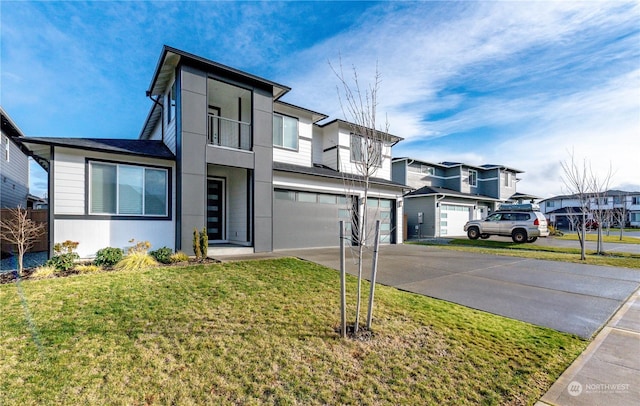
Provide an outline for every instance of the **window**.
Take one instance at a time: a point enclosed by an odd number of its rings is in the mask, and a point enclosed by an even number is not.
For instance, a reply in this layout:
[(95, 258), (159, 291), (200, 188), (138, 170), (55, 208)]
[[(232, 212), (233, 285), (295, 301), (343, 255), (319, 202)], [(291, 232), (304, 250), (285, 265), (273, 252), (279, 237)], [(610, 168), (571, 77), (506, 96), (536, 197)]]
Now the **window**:
[(4, 139), (5, 143), (4, 150), (4, 157), (7, 162), (9, 162), (10, 158), (10, 142), (8, 137), (5, 137)]
[(176, 81), (174, 81), (169, 93), (168, 98), (168, 106), (169, 106), (167, 110), (167, 123), (169, 123), (175, 118), (176, 114), (176, 99), (177, 85)]
[(273, 145), (276, 146), (296, 150), (298, 149), (298, 119), (292, 117), (276, 114), (273, 115)]
[(470, 186), (476, 187), (477, 185), (477, 171), (475, 170), (469, 170), (469, 174), (468, 181)]
[(511, 181), (512, 183), (511, 177), (512, 179), (512, 174), (508, 172), (505, 172), (504, 175), (504, 186), (507, 187), (511, 187)]
[(640, 196), (633, 196), (632, 199), (632, 205), (640, 205)]
[(556, 201), (552, 200), (550, 200), (546, 202), (546, 206), (547, 208), (551, 208), (556, 207)]
[(380, 167), (382, 164), (382, 143), (379, 141), (363, 137), (355, 134), (351, 134), (351, 140), (350, 144), (351, 154), (351, 161), (356, 162), (361, 162), (367, 164), (367, 166), (371, 165)]
[(126, 215), (145, 216), (167, 216), (168, 188), (168, 170), (120, 164), (90, 162), (90, 214)]
[(420, 164), (421, 165), (415, 164), (413, 164), (408, 166), (408, 171), (416, 173), (420, 173), (428, 175), (434, 175), (434, 168), (429, 166)]

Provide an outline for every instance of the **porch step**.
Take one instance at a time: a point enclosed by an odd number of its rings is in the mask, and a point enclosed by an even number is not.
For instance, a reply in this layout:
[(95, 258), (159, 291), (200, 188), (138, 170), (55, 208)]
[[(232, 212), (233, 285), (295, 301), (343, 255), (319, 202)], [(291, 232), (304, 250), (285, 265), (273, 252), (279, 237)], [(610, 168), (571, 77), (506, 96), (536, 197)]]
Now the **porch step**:
[(229, 245), (225, 245), (215, 246), (209, 246), (207, 251), (208, 257), (213, 258), (224, 256), (232, 256), (239, 255), (254, 254), (254, 248), (250, 247)]

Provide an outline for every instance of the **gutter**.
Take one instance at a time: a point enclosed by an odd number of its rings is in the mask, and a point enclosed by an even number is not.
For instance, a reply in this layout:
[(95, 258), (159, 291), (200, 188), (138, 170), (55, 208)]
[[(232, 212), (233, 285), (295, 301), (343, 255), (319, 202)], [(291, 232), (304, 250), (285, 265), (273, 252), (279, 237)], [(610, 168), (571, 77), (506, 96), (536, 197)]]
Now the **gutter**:
[(164, 108), (163, 104), (159, 102), (160, 95), (158, 95), (156, 99), (153, 98), (150, 90), (146, 90), (146, 96), (152, 100), (156, 106), (159, 106), (161, 111), (161, 119), (160, 117), (161, 125), (161, 138), (164, 143), (165, 138), (164, 135), (165, 135), (164, 118)]

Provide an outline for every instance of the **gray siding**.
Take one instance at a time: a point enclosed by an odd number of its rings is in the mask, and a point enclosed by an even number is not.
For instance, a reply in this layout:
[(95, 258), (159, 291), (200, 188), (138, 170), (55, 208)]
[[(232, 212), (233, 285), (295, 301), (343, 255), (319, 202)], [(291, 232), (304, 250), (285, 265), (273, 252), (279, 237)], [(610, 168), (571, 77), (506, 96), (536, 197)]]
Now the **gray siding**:
[(192, 235), (194, 228), (201, 229), (205, 223), (206, 171), (206, 147), (207, 143), (206, 124), (206, 108), (207, 104), (206, 87), (207, 76), (205, 72), (188, 67), (181, 68), (180, 91), (178, 104), (179, 124), (177, 129), (181, 132), (181, 143), (177, 153), (180, 166), (178, 187), (180, 188), (181, 220), (180, 229), (181, 233), (180, 242), (182, 250), (191, 254), (192, 248)]
[(403, 160), (402, 161), (394, 162), (392, 164), (392, 180), (395, 182), (406, 185), (407, 183), (407, 162)]
[(435, 216), (436, 212), (435, 203), (435, 197), (431, 196), (424, 196), (426, 197), (409, 198), (404, 200), (404, 213), (407, 217), (408, 237), (409, 239), (418, 238), (418, 233), (416, 230), (416, 226), (418, 226), (418, 213), (423, 212), (423, 223), (420, 228), (420, 235), (423, 237), (432, 237), (436, 235), (436, 225)]
[(254, 252), (269, 252), (273, 250), (273, 227), (272, 223), (273, 213), (273, 100), (270, 92), (256, 89), (253, 96), (253, 136), (254, 144), (253, 149), (255, 156), (254, 187)]
[[(0, 171), (1, 175), (0, 184), (0, 207), (5, 208), (13, 208), (19, 206), (26, 208), (27, 200), (29, 178), (28, 157), (22, 153), (20, 149), (6, 136), (2, 135), (0, 154)], [(7, 162), (6, 149), (7, 142), (9, 147), (9, 155)]]

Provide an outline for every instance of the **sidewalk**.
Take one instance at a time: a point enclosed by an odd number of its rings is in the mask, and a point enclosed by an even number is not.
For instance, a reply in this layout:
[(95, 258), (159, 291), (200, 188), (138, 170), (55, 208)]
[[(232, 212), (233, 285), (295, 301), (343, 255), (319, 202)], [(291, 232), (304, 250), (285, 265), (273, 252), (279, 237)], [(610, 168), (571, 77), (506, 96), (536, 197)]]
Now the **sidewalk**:
[(536, 406), (604, 405), (611, 406), (639, 404), (640, 400), (640, 288), (627, 301), (618, 311), (585, 350), (552, 386), (548, 392), (537, 402)]

